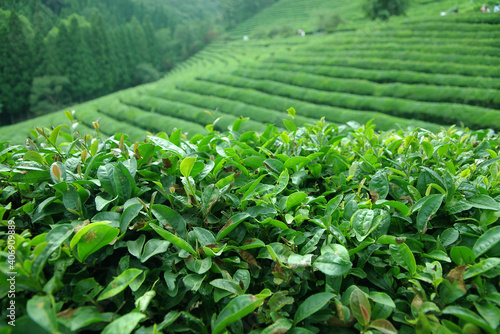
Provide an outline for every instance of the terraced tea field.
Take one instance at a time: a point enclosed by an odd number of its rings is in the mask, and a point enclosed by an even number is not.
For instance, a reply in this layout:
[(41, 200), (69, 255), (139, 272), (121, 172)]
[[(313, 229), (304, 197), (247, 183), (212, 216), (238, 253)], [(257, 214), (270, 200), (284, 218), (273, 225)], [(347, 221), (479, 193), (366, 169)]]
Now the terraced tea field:
[[(105, 135), (121, 132), (127, 133), (133, 141), (143, 139), (147, 132), (154, 133), (181, 128), (188, 136), (209, 131), (205, 127), (219, 118), (214, 128), (225, 129), (241, 116), (250, 118), (243, 126), (243, 130), (256, 131), (265, 129), (265, 122), (282, 126), (282, 120), (288, 118), (286, 110), (291, 107), (297, 109), (297, 124), (311, 123), (322, 117), (329, 122), (341, 124), (350, 121), (365, 123), (372, 119), (380, 130), (411, 126), (436, 131), (442, 126), (453, 125), (500, 130), (500, 14), (485, 14), (472, 11), (470, 2), (464, 2), (460, 13), (441, 17), (440, 12), (456, 5), (455, 1), (415, 2), (407, 17), (393, 18), (390, 23), (370, 22), (362, 18), (358, 2), (330, 1), (282, 0), (245, 22), (175, 69), (160, 81), (120, 92), (74, 107), (75, 117), (81, 124), (77, 129), (82, 133), (94, 133), (92, 123), (99, 118)], [(275, 31), (286, 25), (312, 31), (319, 12), (340, 14), (345, 23), (333, 34), (309, 34), (305, 37), (298, 36), (269, 38), (266, 32)], [(2, 128), (1, 139), (22, 143), (33, 125), (49, 127), (66, 121), (63, 112), (58, 112), (27, 122)], [(249, 40), (243, 41), (242, 35), (250, 36)]]

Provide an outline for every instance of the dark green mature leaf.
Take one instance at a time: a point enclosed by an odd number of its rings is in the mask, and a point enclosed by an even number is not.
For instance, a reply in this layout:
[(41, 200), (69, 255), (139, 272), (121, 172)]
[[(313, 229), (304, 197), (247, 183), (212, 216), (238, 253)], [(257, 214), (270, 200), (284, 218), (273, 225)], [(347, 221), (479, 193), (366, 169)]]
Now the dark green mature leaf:
[(468, 268), (465, 272), (463, 276), (464, 279), (468, 279), (487, 272), (492, 269), (497, 267), (500, 266), (500, 258), (489, 258), (487, 259), (481, 260), (480, 262)]
[(458, 265), (474, 264), (476, 257), (474, 253), (470, 248), (463, 246), (457, 246), (452, 248), (450, 252), (450, 256), (454, 263)]
[(317, 293), (313, 295), (308, 297), (305, 301), (300, 304), (294, 316), (294, 323), (297, 324), (323, 308), (331, 299), (335, 297), (335, 295), (331, 293), (323, 292), (321, 293)]
[(137, 312), (133, 312), (124, 315), (118, 318), (105, 327), (101, 334), (113, 334), (117, 333), (124, 334), (130, 334), (135, 329), (138, 324), (142, 319), (146, 318), (146, 315)]
[(110, 298), (116, 295), (121, 292), (135, 280), (143, 271), (135, 268), (131, 268), (126, 270), (118, 276), (111, 281), (108, 285), (102, 292), (97, 300), (99, 301)]
[(292, 193), (287, 199), (286, 203), (286, 207), (287, 211), (289, 211), (300, 204), (306, 199), (307, 195), (306, 193), (302, 192), (294, 192), (296, 193)]
[(432, 217), (436, 213), (440, 207), (445, 196), (444, 194), (436, 194), (434, 195), (430, 195), (423, 198), (418, 202), (422, 201), (420, 210), (417, 215), (417, 228), (419, 232), (423, 233), (427, 230), (428, 222)]
[(352, 263), (349, 259), (349, 255), (347, 250), (342, 245), (335, 244), (329, 246), (332, 247), (332, 251), (327, 252), (321, 255), (314, 261), (313, 266), (314, 268), (319, 270), (326, 275), (333, 276), (340, 276), (345, 274), (349, 271), (352, 266)]
[(71, 328), (70, 326), (71, 331), (76, 331), (84, 327), (91, 325), (95, 323), (106, 322), (110, 322), (112, 319), (114, 314), (110, 312), (102, 313), (94, 306), (84, 306), (77, 309), (71, 319)]
[(229, 219), (226, 223), (221, 229), (218, 234), (216, 240), (219, 241), (229, 234), (230, 233), (241, 223), (250, 216), (249, 215), (248, 213), (238, 213)]
[(288, 296), (289, 292), (285, 290), (283, 291), (279, 291), (274, 293), (272, 297), (268, 300), (268, 305), (272, 312), (274, 312), (278, 311), (284, 307), (284, 306), (293, 304), (294, 302), (294, 298), (290, 296)]
[(122, 214), (120, 218), (120, 233), (124, 233), (134, 218), (138, 216), (139, 212), (141, 211), (143, 207), (141, 204), (137, 203), (136, 204), (132, 204), (127, 207)]
[(153, 214), (163, 226), (169, 226), (174, 229), (176, 234), (182, 238), (186, 238), (186, 223), (183, 217), (178, 213), (171, 208), (163, 205), (157, 204), (153, 204), (151, 210)]
[(404, 243), (395, 245), (393, 244), (389, 245), (390, 252), (392, 257), (393, 257), (397, 264), (401, 266), (407, 270), (413, 275), (415, 275), (417, 270), (416, 260), (412, 252), (408, 246)]
[(35, 295), (27, 302), (27, 306), (26, 310), (30, 318), (41, 327), (50, 333), (58, 333), (58, 323), (56, 319), (55, 304), (53, 297), (49, 296), (41, 296)]
[(56, 226), (49, 232), (45, 238), (48, 242), (42, 251), (35, 259), (32, 265), (31, 270), (34, 277), (38, 277), (43, 269), (44, 265), (52, 254), (54, 252), (70, 237), (74, 230), (72, 226), (64, 224)]
[(473, 207), (480, 209), (498, 211), (500, 210), (500, 203), (499, 203), (489, 196), (480, 194), (478, 194), (466, 200), (468, 201), (465, 201)]
[(232, 293), (238, 295), (243, 295), (244, 293), (243, 289), (238, 284), (228, 280), (222, 279), (215, 279), (210, 282), (211, 285), (215, 287)]
[(213, 325), (213, 329), (212, 333), (215, 334), (221, 333), (224, 329), (232, 323), (241, 319), (253, 311), (264, 303), (264, 298), (259, 298), (253, 295), (243, 295), (237, 297), (230, 302), (220, 313)]
[(190, 245), (185, 241), (179, 238), (173, 234), (162, 228), (156, 225), (150, 223), (150, 227), (166, 240), (178, 247), (196, 256), (198, 255), (191, 245)]
[(370, 322), (371, 314), (371, 307), (368, 299), (364, 292), (359, 289), (355, 289), (350, 296), (350, 305), (351, 311), (356, 319), (362, 326), (366, 326)]
[(285, 168), (285, 169), (280, 175), (278, 179), (277, 183), (274, 188), (274, 193), (277, 195), (281, 193), (287, 186), (289, 181), (289, 176), (288, 169)]
[(448, 314), (457, 317), (466, 321), (472, 323), (481, 328), (486, 332), (493, 334), (497, 332), (483, 319), (478, 315), (470, 310), (457, 306), (449, 306), (442, 310), (443, 314)]
[(158, 254), (161, 254), (166, 252), (170, 244), (170, 242), (163, 240), (154, 239), (150, 239), (145, 245), (140, 259), (143, 263), (145, 262), (152, 257)]
[(388, 321), (384, 319), (377, 319), (370, 323), (369, 327), (377, 330), (383, 333), (384, 334), (397, 334), (398, 332), (394, 326)]
[(378, 227), (381, 221), (380, 217), (375, 218), (375, 213), (373, 210), (365, 209), (359, 209), (354, 214), (351, 219), (351, 224), (356, 235), (357, 240), (361, 242), (372, 232)]
[(369, 186), (369, 190), (377, 192), (378, 195), (380, 200), (381, 200), (385, 199), (389, 192), (389, 182), (387, 178), (387, 176), (385, 172), (378, 172), (371, 180)]
[(500, 243), (500, 226), (495, 226), (487, 231), (479, 237), (474, 245), (472, 250), (477, 258), (478, 257), (485, 253), (489, 250), (495, 246)]

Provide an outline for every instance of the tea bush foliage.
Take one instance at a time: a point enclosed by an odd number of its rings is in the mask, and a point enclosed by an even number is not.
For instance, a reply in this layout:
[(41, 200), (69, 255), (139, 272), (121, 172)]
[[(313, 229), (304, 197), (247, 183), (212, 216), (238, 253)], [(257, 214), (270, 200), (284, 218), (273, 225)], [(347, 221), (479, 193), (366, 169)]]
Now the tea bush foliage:
[[(0, 269), (1, 323), (3, 332), (48, 333), (100, 332), (105, 333), (324, 333), (334, 331), (341, 333), (497, 333), (499, 329), (500, 218), (500, 139), (494, 131), (450, 128), (434, 134), (424, 129), (377, 131), (372, 123), (335, 125), (322, 120), (299, 128), (295, 123), (295, 110), (291, 109), (281, 128), (269, 124), (263, 132), (242, 130), (247, 118), (238, 119), (224, 132), (215, 131), (213, 124), (207, 125), (206, 134), (185, 134), (179, 129), (149, 137), (144, 142), (130, 142), (122, 133), (106, 138), (98, 122), (94, 122), (95, 136), (60, 133), (62, 127), (32, 131), (35, 138), (15, 147), (0, 143), (0, 177), (1, 261)], [(9, 300), (16, 300), (15, 327), (7, 325)], [(15, 276), (15, 297), (7, 279)]]

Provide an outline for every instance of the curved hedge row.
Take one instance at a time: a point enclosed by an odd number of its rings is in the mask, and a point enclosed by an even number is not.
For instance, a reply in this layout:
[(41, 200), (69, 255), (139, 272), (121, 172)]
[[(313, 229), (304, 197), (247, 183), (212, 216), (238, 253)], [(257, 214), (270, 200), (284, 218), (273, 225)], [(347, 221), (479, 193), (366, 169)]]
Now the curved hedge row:
[[(190, 101), (188, 100), (177, 100), (168, 98), (163, 94), (158, 94), (159, 90), (149, 90), (148, 95), (138, 96), (133, 99), (127, 99), (127, 104), (135, 106), (153, 112), (157, 112), (164, 115), (181, 119), (206, 126), (213, 123), (216, 118), (221, 117), (219, 121), (215, 125), (215, 129), (225, 131), (239, 118), (239, 114), (234, 115), (220, 111), (214, 112), (217, 107), (213, 108), (208, 107), (205, 109), (196, 107), (194, 103), (187, 104), (181, 101)], [(249, 120), (241, 126), (246, 131), (254, 131), (263, 130), (264, 125), (254, 120)], [(207, 112), (207, 108), (210, 113)]]
[(136, 124), (142, 128), (152, 133), (161, 132), (170, 132), (176, 129), (182, 128), (184, 132), (188, 133), (188, 137), (199, 133), (207, 133), (207, 130), (202, 125), (159, 114), (150, 112), (120, 103), (118, 101), (113, 104), (112, 108), (107, 108), (100, 110), (102, 112), (112, 116), (119, 120), (132, 124)]
[[(278, 126), (282, 126), (283, 122), (283, 119), (288, 119), (287, 114), (282, 112), (271, 109), (252, 106), (247, 104), (215, 96), (211, 96), (208, 98), (204, 95), (197, 94), (185, 91), (177, 90), (153, 90), (148, 93), (154, 96), (158, 96), (165, 99), (176, 101), (189, 101), (190, 104), (214, 110), (218, 109), (217, 114), (219, 114), (219, 110), (223, 113), (230, 113), (237, 116), (249, 117), (250, 121), (244, 122), (257, 121), (258, 123), (261, 130), (264, 122)], [(296, 119), (297, 124), (302, 125), (307, 123), (311, 124), (315, 122), (313, 119), (301, 116), (297, 116)]]
[(464, 88), (423, 85), (411, 85), (398, 83), (386, 84), (379, 84), (364, 80), (356, 79), (347, 79), (333, 78), (305, 73), (276, 70), (260, 70), (254, 68), (250, 69), (238, 69), (232, 72), (235, 75), (248, 78), (262, 80), (271, 80), (307, 88), (311, 88), (326, 91), (351, 93), (353, 94), (392, 97), (431, 102), (439, 102), (460, 103), (491, 108), (500, 109), (500, 91), (474, 88)]
[(322, 75), (335, 78), (344, 78), (361, 79), (381, 83), (429, 84), (443, 86), (452, 86), (476, 88), (493, 89), (500, 90), (500, 79), (476, 76), (474, 77), (451, 74), (441, 74), (437, 75), (406, 70), (388, 70), (362, 69), (353, 67), (337, 66), (307, 65), (303, 64), (301, 65), (290, 63), (267, 61), (262, 63), (253, 65), (248, 63), (247, 67), (268, 70), (275, 69), (297, 73), (300, 72)]
[(243, 88), (250, 88), (268, 93), (312, 103), (352, 109), (353, 110), (365, 110), (376, 111), (406, 118), (410, 118), (442, 124), (458, 124), (462, 122), (473, 128), (489, 128), (500, 129), (500, 112), (496, 110), (456, 104), (423, 102), (416, 102), (403, 99), (384, 97), (361, 96), (352, 94), (329, 92), (299, 87), (266, 80), (255, 80), (228, 75), (216, 74), (205, 76), (205, 80)]
[[(358, 45), (359, 49), (351, 48), (347, 50), (325, 49), (321, 51), (324, 54), (333, 54), (337, 57), (348, 57), (364, 59), (369, 58), (376, 58), (396, 60), (404, 60), (417, 61), (427, 63), (433, 63), (438, 62), (444, 65), (451, 64), (462, 64), (467, 65), (474, 64), (474, 66), (480, 65), (493, 66), (498, 65), (500, 62), (497, 49), (497, 56), (488, 56), (449, 54), (444, 54), (426, 51), (407, 50), (403, 47), (401, 47), (397, 50), (375, 50), (367, 47), (360, 43)], [(316, 50), (296, 50), (292, 55), (303, 56), (307, 56), (315, 53)]]
[(284, 111), (293, 105), (301, 114), (311, 118), (320, 116), (333, 123), (343, 123), (351, 120), (355, 120), (359, 122), (367, 122), (374, 119), (375, 124), (382, 129), (392, 129), (396, 126), (409, 127), (423, 127), (433, 131), (439, 131), (440, 125), (413, 119), (407, 119), (393, 116), (373, 111), (372, 112), (324, 106), (289, 98), (280, 97), (273, 93), (269, 94), (250, 89), (236, 88), (231, 86), (205, 82), (203, 81), (189, 81), (178, 84), (179, 89), (193, 92), (207, 96), (215, 96), (240, 101), (252, 105)]
[(316, 55), (312, 55), (308, 57), (304, 56), (286, 57), (278, 56), (280, 57), (270, 58), (274, 62), (278, 62), (298, 64), (309, 65), (328, 65), (354, 67), (370, 69), (387, 70), (408, 70), (427, 73), (438, 74), (457, 74), (469, 76), (477, 76), (478, 73), (486, 77), (500, 78), (500, 68), (487, 66), (477, 65), (446, 64), (434, 63), (425, 63), (414, 61), (392, 60), (388, 59), (370, 58), (361, 59), (330, 56), (321, 57)]

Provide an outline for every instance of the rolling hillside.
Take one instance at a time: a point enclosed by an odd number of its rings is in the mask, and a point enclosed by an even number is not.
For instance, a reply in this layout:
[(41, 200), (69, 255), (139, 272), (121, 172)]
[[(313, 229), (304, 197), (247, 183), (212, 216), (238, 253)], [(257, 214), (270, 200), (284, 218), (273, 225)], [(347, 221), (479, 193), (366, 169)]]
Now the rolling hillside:
[[(225, 129), (241, 116), (251, 118), (243, 125), (245, 130), (264, 130), (266, 122), (281, 125), (288, 108), (293, 107), (298, 111), (298, 124), (311, 123), (322, 117), (333, 123), (344, 123), (352, 120), (363, 123), (373, 119), (378, 128), (384, 130), (400, 127), (417, 126), (436, 131), (442, 126), (454, 125), (500, 130), (500, 14), (480, 14), (469, 1), (415, 1), (407, 16), (392, 18), (389, 23), (371, 22), (362, 17), (360, 2), (313, 0), (281, 0), (245, 22), (176, 68), (160, 81), (116, 93), (73, 107), (80, 133), (94, 133), (92, 123), (99, 118), (105, 135), (124, 131), (133, 140), (143, 140), (147, 131), (153, 133), (181, 128), (190, 135), (207, 132), (205, 126), (222, 117), (214, 126), (219, 129)], [(63, 112), (59, 112), (0, 129), (0, 140), (22, 143), (34, 125), (48, 127), (68, 122)], [(343, 21), (334, 34), (316, 33), (320, 13), (327, 18), (336, 15)], [(439, 12), (459, 6), (461, 13), (439, 16)], [(296, 36), (295, 31), (300, 28), (308, 32), (305, 37)]]

